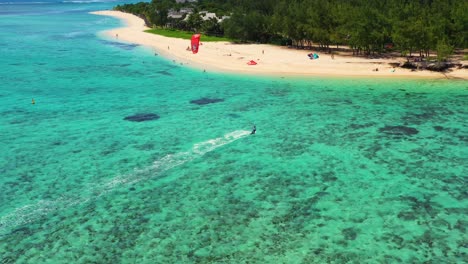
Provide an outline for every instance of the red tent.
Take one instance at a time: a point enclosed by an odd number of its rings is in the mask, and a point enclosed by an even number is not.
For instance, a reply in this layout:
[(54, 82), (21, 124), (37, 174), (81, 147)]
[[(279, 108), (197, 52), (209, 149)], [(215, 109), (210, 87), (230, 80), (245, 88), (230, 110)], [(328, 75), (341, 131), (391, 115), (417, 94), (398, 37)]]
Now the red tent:
[(253, 61), (255, 60), (251, 60), (246, 64), (251, 65), (257, 65), (257, 62)]

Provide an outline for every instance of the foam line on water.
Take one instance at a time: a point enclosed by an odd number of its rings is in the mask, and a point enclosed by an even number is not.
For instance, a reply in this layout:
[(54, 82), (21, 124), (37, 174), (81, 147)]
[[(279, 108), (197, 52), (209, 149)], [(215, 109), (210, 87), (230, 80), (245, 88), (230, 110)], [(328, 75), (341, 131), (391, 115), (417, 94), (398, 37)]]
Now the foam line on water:
[(159, 176), (166, 171), (191, 161), (202, 156), (207, 153), (225, 145), (233, 142), (250, 134), (250, 131), (242, 130), (238, 130), (227, 134), (221, 137), (194, 144), (190, 150), (173, 154), (169, 154), (153, 162), (151, 166), (142, 169), (138, 169), (131, 173), (116, 177), (111, 180), (101, 184), (98, 184), (94, 192), (103, 193), (110, 191), (119, 186), (133, 184), (146, 179)]
[(160, 176), (163, 173), (173, 168), (184, 164), (202, 156), (207, 153), (249, 135), (251, 131), (241, 130), (237, 130), (217, 138), (194, 144), (190, 150), (173, 154), (167, 155), (153, 162), (150, 166), (141, 169), (137, 169), (131, 173), (117, 176), (109, 180), (89, 186), (86, 190), (81, 190), (80, 194), (87, 193), (82, 197), (78, 196), (74, 197), (63, 196), (55, 200), (41, 200), (35, 204), (26, 205), (16, 209), (15, 211), (0, 218), (0, 236), (6, 235), (10, 232), (22, 225), (34, 222), (38, 219), (58, 210), (63, 210), (72, 206), (85, 203), (89, 201), (97, 198), (122, 186), (134, 184), (138, 182)]

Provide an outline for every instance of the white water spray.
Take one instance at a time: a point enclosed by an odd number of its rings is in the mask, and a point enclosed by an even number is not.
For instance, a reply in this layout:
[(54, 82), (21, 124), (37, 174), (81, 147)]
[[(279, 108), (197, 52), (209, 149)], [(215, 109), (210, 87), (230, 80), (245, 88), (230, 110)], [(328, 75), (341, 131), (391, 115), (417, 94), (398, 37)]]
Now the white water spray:
[(166, 171), (191, 161), (219, 148), (249, 135), (251, 131), (241, 130), (237, 130), (224, 135), (224, 136), (194, 144), (190, 150), (173, 154), (167, 155), (155, 161), (148, 167), (135, 170), (134, 172), (118, 176), (98, 184), (94, 184), (89, 188), (80, 193), (88, 193), (88, 195), (83, 197), (79, 196), (75, 197), (64, 197), (54, 200), (41, 200), (34, 204), (25, 205), (6, 215), (0, 218), (0, 236), (7, 234), (19, 226), (33, 222), (42, 217), (47, 215), (52, 212), (65, 209), (78, 204), (83, 204), (89, 201), (97, 198), (119, 187), (132, 184), (159, 176)]

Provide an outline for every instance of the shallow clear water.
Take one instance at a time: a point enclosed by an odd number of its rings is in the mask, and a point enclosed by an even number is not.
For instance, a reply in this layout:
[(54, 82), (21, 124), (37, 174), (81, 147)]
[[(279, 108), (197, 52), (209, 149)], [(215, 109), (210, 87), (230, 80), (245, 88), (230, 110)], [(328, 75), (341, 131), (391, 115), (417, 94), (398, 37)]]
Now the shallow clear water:
[[(468, 129), (467, 120), (468, 85), (465, 81), (423, 80), (255, 78), (202, 72), (156, 56), (143, 47), (97, 37), (99, 31), (121, 25), (117, 20), (88, 14), (90, 10), (108, 9), (119, 2), (83, 3), (4, 3), (0, 3), (0, 79), (0, 250), (3, 263), (248, 263), (420, 263), (426, 261), (437, 263), (459, 263), (467, 258), (466, 242)], [(135, 114), (157, 114), (159, 119), (142, 122), (133, 122), (124, 119)], [(201, 98), (222, 99), (210, 104), (198, 105), (190, 102)], [(257, 134), (249, 135), (253, 124), (257, 124)]]

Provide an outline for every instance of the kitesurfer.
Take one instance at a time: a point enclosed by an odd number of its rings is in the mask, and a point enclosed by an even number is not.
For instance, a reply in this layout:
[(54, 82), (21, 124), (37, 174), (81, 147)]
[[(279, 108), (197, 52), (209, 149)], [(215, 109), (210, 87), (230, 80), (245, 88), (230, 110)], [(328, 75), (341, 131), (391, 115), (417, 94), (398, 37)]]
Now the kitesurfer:
[(254, 125), (253, 128), (252, 132), (251, 133), (251, 134), (255, 134), (256, 132), (256, 125)]
[(35, 102), (34, 97), (33, 99), (32, 97), (32, 102), (31, 102), (34, 106)]

